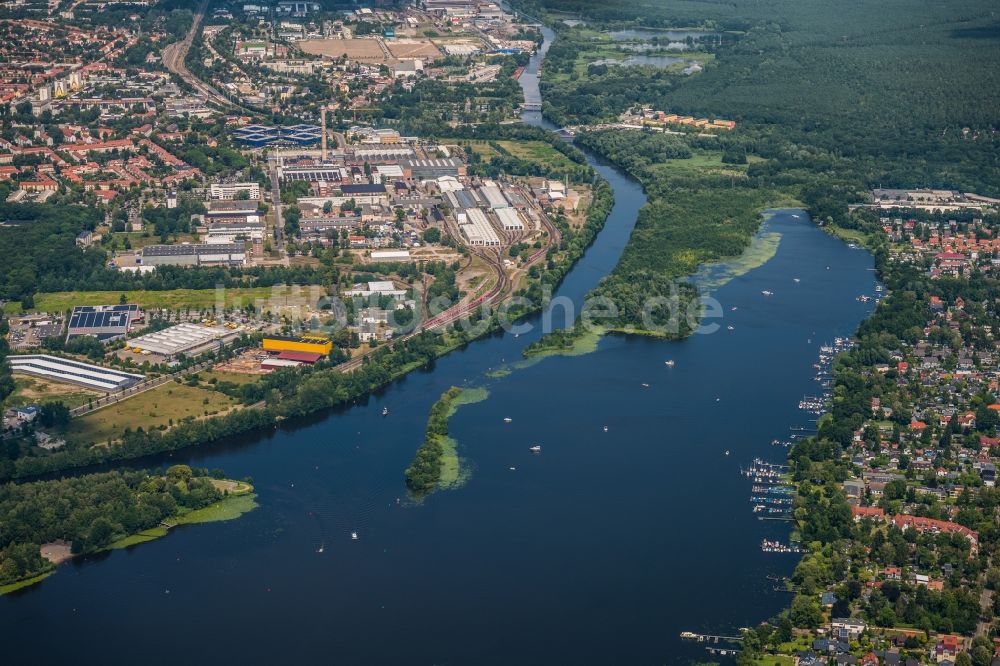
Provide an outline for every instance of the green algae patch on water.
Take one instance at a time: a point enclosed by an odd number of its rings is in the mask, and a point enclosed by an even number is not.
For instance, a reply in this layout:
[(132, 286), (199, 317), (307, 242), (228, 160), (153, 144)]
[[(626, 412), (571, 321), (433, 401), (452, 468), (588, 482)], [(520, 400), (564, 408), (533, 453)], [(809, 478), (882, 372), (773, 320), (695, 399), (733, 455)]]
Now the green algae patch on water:
[(471, 477), (471, 467), (458, 455), (458, 442), (448, 435), (449, 420), (461, 406), (481, 402), (489, 397), (488, 389), (481, 387), (450, 387), (431, 408), (424, 441), (417, 450), (413, 461), (405, 472), (406, 482), (414, 498), (418, 500), (437, 489), (453, 489), (462, 486)]
[(529, 367), (550, 356), (564, 356), (575, 357), (592, 353), (597, 350), (602, 339), (609, 331), (606, 327), (590, 326), (583, 326), (579, 324), (571, 329), (562, 329), (548, 334), (524, 350), (525, 359), (513, 365), (514, 369), (523, 369)]
[(483, 402), (489, 397), (489, 390), (483, 387), (469, 387), (467, 388), (461, 388), (459, 393), (449, 401), (449, 408), (447, 414), (448, 419), (454, 415), (461, 406)]
[(739, 256), (719, 263), (708, 264), (702, 267), (691, 277), (691, 282), (703, 290), (714, 290), (720, 288), (732, 280), (766, 264), (776, 255), (780, 245), (781, 233), (763, 228), (754, 235), (750, 243)]
[(256, 494), (252, 493), (246, 493), (227, 497), (206, 507), (188, 512), (179, 516), (170, 518), (167, 522), (170, 527), (181, 525), (227, 521), (236, 519), (254, 509), (259, 505), (255, 502)]
[(161, 526), (142, 531), (115, 541), (108, 546), (108, 549), (122, 549), (157, 539), (168, 535), (168, 528)]
[[(453, 489), (458, 488), (465, 484), (471, 476), (471, 468), (467, 461), (459, 456), (457, 451), (458, 443), (455, 439), (449, 436), (444, 436), (438, 440), (442, 447), (441, 464), (441, 472), (438, 486), (443, 489)], [(489, 391), (483, 387), (469, 387), (461, 389), (459, 393), (450, 399), (446, 418), (450, 419), (462, 406), (485, 401), (489, 396)]]

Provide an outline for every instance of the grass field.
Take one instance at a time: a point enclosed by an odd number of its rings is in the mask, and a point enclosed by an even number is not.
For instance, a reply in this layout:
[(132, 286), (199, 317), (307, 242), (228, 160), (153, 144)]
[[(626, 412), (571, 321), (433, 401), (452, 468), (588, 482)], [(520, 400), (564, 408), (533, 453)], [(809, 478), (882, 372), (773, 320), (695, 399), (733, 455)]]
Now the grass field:
[(57, 382), (38, 377), (30, 377), (18, 375), (15, 380), (15, 392), (8, 397), (6, 404), (10, 407), (16, 407), (47, 402), (60, 401), (71, 409), (87, 403), (92, 398), (102, 396), (102, 392), (92, 390), (69, 384)]
[(542, 141), (499, 141), (498, 144), (516, 157), (524, 160), (538, 162), (544, 165), (556, 168), (573, 168), (576, 164), (549, 144)]
[[(556, 168), (571, 168), (577, 165), (549, 144), (543, 141), (517, 141), (509, 140), (495, 143), (515, 157), (528, 161), (532, 161)], [(494, 157), (502, 156), (488, 141), (450, 140), (446, 139), (441, 142), (448, 144), (457, 144), (463, 147), (469, 146), (476, 155), (487, 161)]]
[(220, 382), (227, 382), (237, 384), (243, 384), (254, 383), (260, 379), (260, 375), (247, 374), (234, 372), (229, 372), (218, 370), (213, 370), (208, 372), (199, 372), (198, 374), (202, 383), (207, 383), (213, 378)]
[[(161, 308), (175, 310), (206, 310), (221, 303), (225, 307), (265, 301), (270, 305), (276, 307), (298, 303), (311, 291), (310, 287), (288, 287), (282, 285), (273, 287), (258, 287), (217, 289), (179, 289), (164, 291), (131, 290), (127, 291), (76, 291), (35, 294), (35, 312), (63, 312), (77, 305), (97, 305), (118, 304), (123, 293), (129, 303), (137, 303), (145, 309)], [(11, 302), (4, 305), (6, 314), (16, 314), (20, 312), (20, 302)]]
[(475, 154), (487, 161), (492, 157), (501, 155), (486, 141), (481, 141), (462, 139), (443, 139), (442, 144), (457, 145), (464, 147), (469, 146)]
[(747, 165), (723, 164), (721, 152), (699, 151), (693, 153), (691, 157), (686, 159), (671, 159), (658, 163), (650, 168), (658, 172), (667, 172), (677, 175), (696, 172), (702, 174), (722, 174), (742, 177), (746, 173)]
[(72, 420), (66, 434), (68, 441), (96, 444), (118, 439), (126, 428), (135, 430), (140, 427), (147, 430), (176, 423), (187, 417), (204, 417), (206, 410), (210, 416), (233, 406), (234, 402), (227, 396), (221, 393), (174, 382), (169, 382), (161, 386), (111, 406)]

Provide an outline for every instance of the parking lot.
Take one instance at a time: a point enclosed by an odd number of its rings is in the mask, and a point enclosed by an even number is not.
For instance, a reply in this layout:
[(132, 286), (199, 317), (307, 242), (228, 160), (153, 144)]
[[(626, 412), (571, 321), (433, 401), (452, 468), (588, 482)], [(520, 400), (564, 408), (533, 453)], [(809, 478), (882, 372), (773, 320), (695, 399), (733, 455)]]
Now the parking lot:
[(48, 315), (32, 315), (23, 317), (16, 317), (9, 320), (10, 331), (8, 335), (8, 341), (12, 350), (22, 350), (41, 346), (46, 337), (63, 336), (64, 322), (61, 316), (57, 317)]

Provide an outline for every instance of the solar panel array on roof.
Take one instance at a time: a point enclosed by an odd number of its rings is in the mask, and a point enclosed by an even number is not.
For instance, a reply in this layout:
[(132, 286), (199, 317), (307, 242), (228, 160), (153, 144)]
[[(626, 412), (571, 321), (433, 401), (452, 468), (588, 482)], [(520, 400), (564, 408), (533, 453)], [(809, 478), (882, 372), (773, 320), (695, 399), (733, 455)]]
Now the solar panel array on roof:
[(131, 321), (138, 317), (139, 308), (138, 304), (122, 304), (118, 305), (88, 306), (75, 306), (71, 314), (67, 335), (67, 339), (82, 336), (92, 336), (102, 341), (106, 341), (122, 337), (127, 333)]

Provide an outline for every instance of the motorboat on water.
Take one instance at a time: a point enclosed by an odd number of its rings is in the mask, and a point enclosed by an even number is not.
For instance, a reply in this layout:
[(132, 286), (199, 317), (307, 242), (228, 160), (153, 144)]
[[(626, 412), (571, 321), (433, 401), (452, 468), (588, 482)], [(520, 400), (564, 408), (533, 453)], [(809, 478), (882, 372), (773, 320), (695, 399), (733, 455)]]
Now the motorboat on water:
[(358, 533), (353, 531), (351, 533), (351, 539), (354, 540), (358, 540), (359, 538)]
[(541, 452), (541, 446), (539, 445), (534, 445), (528, 448), (533, 453), (537, 453)]
[(505, 423), (510, 423), (512, 422), (512, 418), (508, 417), (506, 417), (503, 419)]
[(645, 388), (649, 388), (650, 385), (647, 383), (642, 383), (642, 386)]
[(675, 363), (673, 360), (668, 360), (664, 362), (667, 367), (674, 367)]
[(727, 326), (727, 330), (731, 331), (735, 330), (733, 326), (732, 325), (728, 325), (730, 326)]
[(800, 278), (793, 278), (793, 282), (798, 283), (800, 282)]
[(382, 413), (381, 411), (382, 416), (387, 416), (389, 413), (389, 411), (387, 407), (383, 407)]
[(603, 432), (608, 432), (608, 430), (609, 430), (607, 425), (603, 426)]
[(768, 290), (764, 290), (760, 293), (765, 296), (772, 296), (773, 294), (774, 293)]

